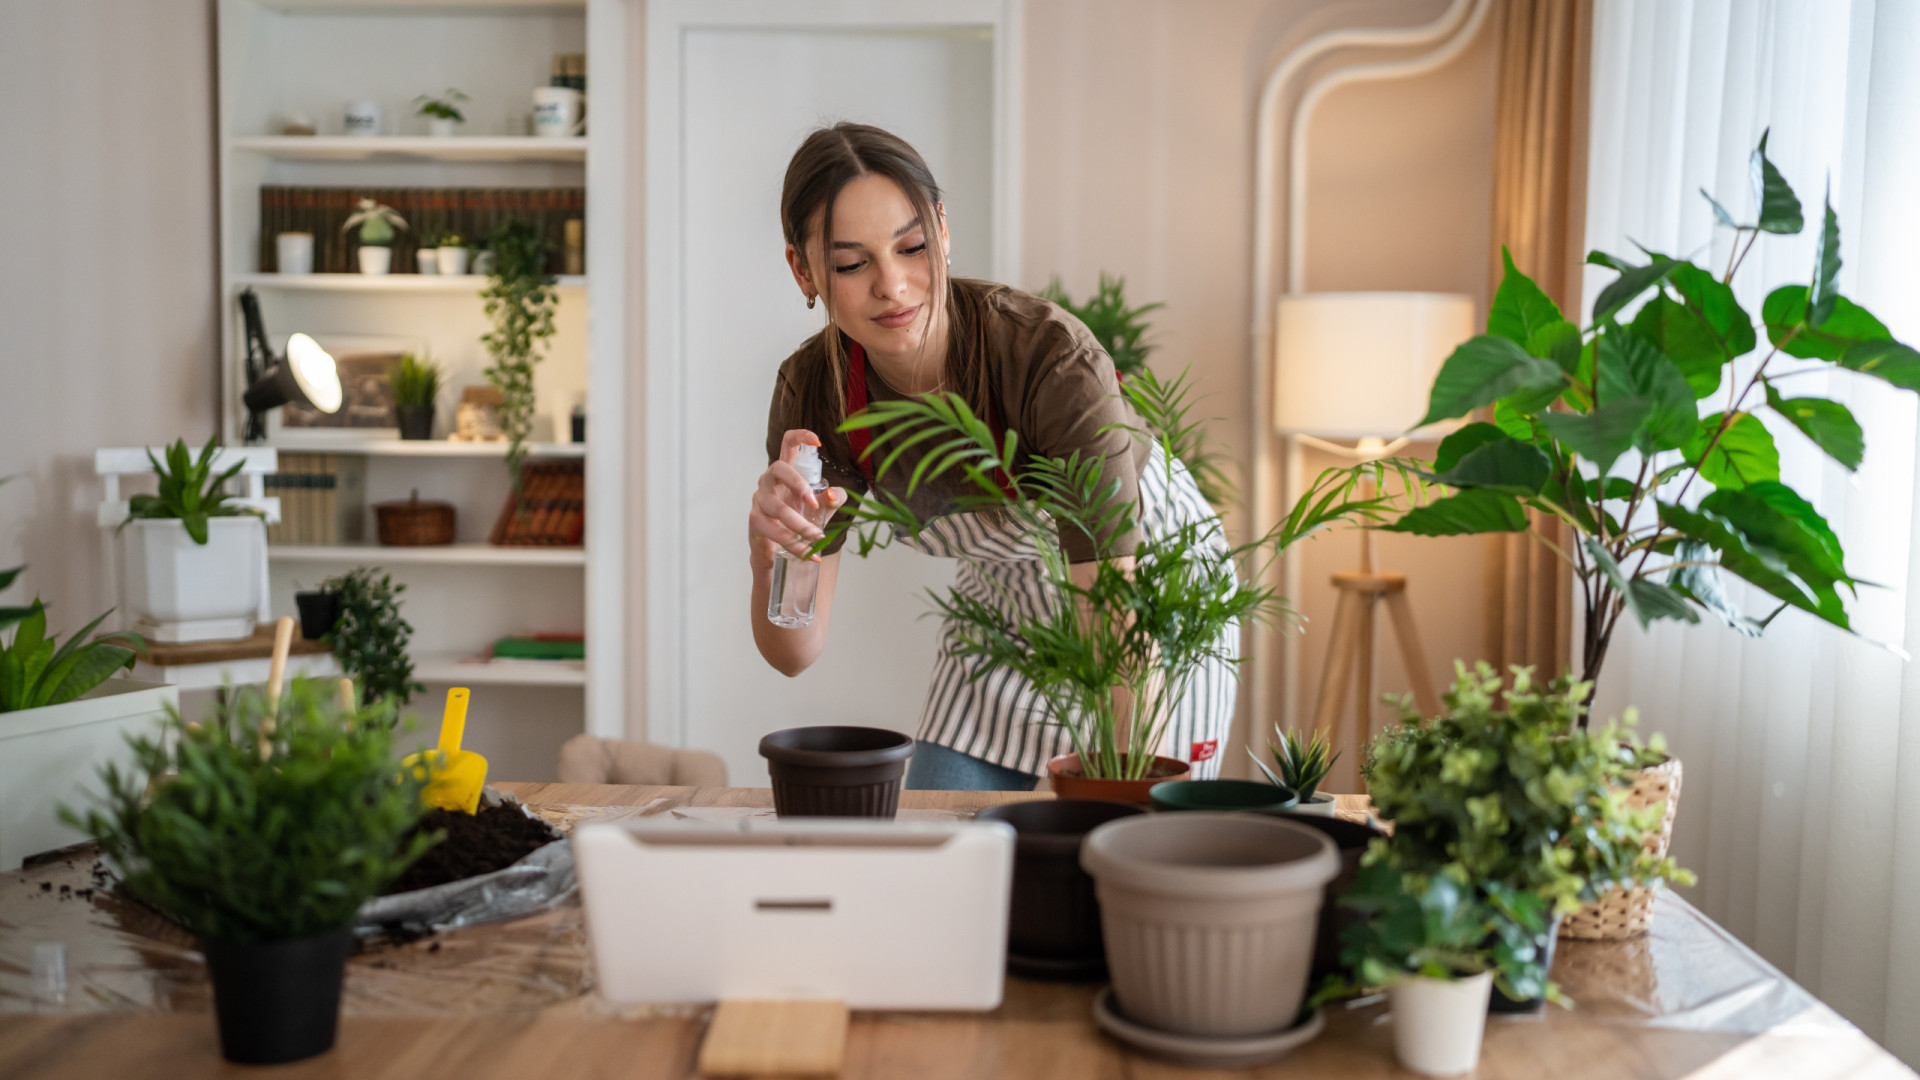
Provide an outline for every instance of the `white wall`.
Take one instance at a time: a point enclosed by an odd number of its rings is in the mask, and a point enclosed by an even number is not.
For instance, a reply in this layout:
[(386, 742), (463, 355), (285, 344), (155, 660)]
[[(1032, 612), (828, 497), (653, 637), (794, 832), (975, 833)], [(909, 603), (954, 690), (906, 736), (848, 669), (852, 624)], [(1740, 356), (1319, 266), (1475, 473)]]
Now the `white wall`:
[(0, 0), (0, 272), (0, 474), (21, 476), (0, 489), (0, 567), (28, 563), (31, 568), (4, 598), (8, 603), (39, 595), (52, 605), (51, 623), (62, 632), (77, 630), (112, 602), (104, 576), (103, 546), (92, 517), (98, 489), (91, 477), (91, 452), (98, 446), (155, 443), (183, 436), (197, 445), (215, 429), (217, 308), (212, 11), (207, 0)]

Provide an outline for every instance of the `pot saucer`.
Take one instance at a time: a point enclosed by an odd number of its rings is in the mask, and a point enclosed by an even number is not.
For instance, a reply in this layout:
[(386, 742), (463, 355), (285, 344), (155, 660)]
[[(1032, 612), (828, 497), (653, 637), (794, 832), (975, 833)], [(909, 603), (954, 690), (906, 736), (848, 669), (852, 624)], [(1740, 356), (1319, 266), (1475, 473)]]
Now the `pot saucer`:
[(1024, 956), (1010, 951), (1007, 956), (1007, 970), (1009, 974), (1030, 979), (1066, 982), (1082, 982), (1104, 980), (1108, 974), (1104, 956), (1093, 959), (1067, 959)]
[(1246, 1067), (1271, 1061), (1312, 1040), (1324, 1029), (1324, 1013), (1317, 1008), (1287, 1029), (1267, 1035), (1221, 1037), (1176, 1034), (1147, 1027), (1124, 1017), (1119, 1011), (1112, 987), (1108, 986), (1097, 995), (1093, 1009), (1096, 1025), (1121, 1042), (1166, 1059), (1198, 1066), (1220, 1068)]

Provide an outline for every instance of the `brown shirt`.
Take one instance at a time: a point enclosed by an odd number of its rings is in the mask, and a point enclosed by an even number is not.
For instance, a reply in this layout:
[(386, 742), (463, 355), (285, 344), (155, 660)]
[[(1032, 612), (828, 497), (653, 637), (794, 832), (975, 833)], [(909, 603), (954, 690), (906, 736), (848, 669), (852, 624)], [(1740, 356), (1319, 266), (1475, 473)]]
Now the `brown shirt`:
[[(1139, 477), (1149, 460), (1152, 446), (1141, 436), (1111, 425), (1142, 426), (1138, 415), (1118, 392), (1113, 362), (1082, 322), (1056, 305), (1018, 290), (973, 281), (956, 281), (956, 287), (985, 290), (987, 353), (995, 419), (1017, 435), (1016, 472), (1030, 457), (1104, 456), (1104, 479), (1121, 484), (1117, 497), (1123, 503), (1137, 502)], [(825, 481), (857, 497), (867, 492), (868, 484), (833, 416), (807, 416), (795, 389), (803, 379), (828, 377), (825, 341), (816, 334), (780, 366), (770, 411), (766, 446), (770, 462), (777, 458), (785, 431), (800, 427), (821, 437)], [(955, 497), (980, 493), (957, 469), (922, 485), (908, 504), (923, 522), (952, 512)], [(904, 498), (909, 477), (926, 449), (941, 440), (930, 440), (908, 450), (879, 480), (881, 488)], [(1059, 539), (1070, 560), (1080, 562), (1096, 558), (1096, 544), (1076, 527), (1062, 526)], [(869, 362), (866, 383), (870, 401), (902, 400), (908, 396), (890, 387)], [(1111, 551), (1131, 554), (1141, 538), (1138, 528), (1114, 538)], [(885, 442), (869, 459), (876, 469), (891, 446)], [(844, 537), (827, 550), (837, 552)], [(844, 403), (846, 386), (838, 390)]]

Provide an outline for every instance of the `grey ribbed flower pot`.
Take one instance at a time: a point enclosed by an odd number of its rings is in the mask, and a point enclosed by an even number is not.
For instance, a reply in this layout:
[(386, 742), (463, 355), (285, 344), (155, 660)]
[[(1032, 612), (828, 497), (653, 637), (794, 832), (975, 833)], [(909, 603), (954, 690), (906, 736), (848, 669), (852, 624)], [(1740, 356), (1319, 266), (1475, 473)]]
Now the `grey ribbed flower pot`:
[(1247, 814), (1190, 812), (1121, 819), (1096, 828), (1082, 845), (1081, 864), (1095, 878), (1114, 989), (1121, 1011), (1134, 1022), (1169, 1032), (1205, 1036), (1249, 1036), (1281, 1030), (1293, 1023), (1305, 995), (1324, 885), (1340, 870), (1336, 846), (1318, 831), (1282, 819)]

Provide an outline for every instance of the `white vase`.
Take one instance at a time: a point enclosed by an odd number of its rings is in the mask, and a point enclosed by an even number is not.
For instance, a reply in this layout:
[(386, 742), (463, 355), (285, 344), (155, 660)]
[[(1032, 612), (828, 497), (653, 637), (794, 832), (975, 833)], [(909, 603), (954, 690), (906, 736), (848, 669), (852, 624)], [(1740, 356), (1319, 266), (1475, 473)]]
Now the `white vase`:
[(1308, 815), (1330, 817), (1335, 817), (1336, 802), (1334, 796), (1317, 793), (1309, 799), (1303, 799), (1293, 808), (1293, 812)]
[(137, 621), (135, 629), (152, 639), (169, 642), (236, 639), (251, 636), (265, 586), (266, 542), (264, 521), (252, 515), (208, 519), (208, 543), (196, 544), (178, 519), (138, 520), (128, 522), (120, 534), (127, 610)]
[(389, 273), (391, 262), (391, 248), (384, 246), (363, 245), (358, 250), (359, 271), (364, 275), (385, 275)]
[(178, 687), (125, 678), (108, 680), (79, 699), (67, 703), (0, 714), (0, 873), (18, 869), (23, 858), (84, 841), (88, 837), (57, 820), (56, 807), (62, 804), (81, 810), (101, 788), (96, 770), (110, 763), (125, 771), (134, 764), (125, 736), (158, 733), (167, 705), (178, 706)]
[(280, 232), (276, 237), (277, 272), (286, 275), (306, 275), (312, 272), (314, 237), (310, 232)]
[(421, 248), (416, 251), (416, 263), (417, 273), (425, 275), (437, 275), (439, 271), (439, 257), (437, 248)]
[(1483, 973), (1469, 977), (1451, 980), (1409, 976), (1392, 985), (1389, 992), (1396, 1058), (1404, 1068), (1429, 1076), (1457, 1076), (1474, 1070), (1479, 1059), (1493, 975)]
[(455, 135), (457, 122), (451, 119), (438, 117), (431, 117), (428, 124), (428, 132), (431, 137), (451, 137)]
[(444, 275), (464, 275), (468, 273), (469, 263), (469, 250), (464, 247), (444, 247), (437, 248), (439, 272)]

